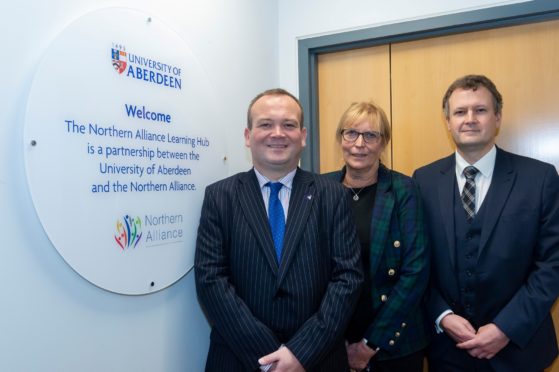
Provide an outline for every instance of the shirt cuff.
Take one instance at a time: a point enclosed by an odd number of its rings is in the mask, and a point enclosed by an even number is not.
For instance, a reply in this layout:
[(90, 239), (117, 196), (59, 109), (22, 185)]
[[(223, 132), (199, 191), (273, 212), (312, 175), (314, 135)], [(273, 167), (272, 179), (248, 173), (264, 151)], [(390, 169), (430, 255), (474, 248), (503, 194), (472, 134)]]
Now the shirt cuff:
[(449, 314), (453, 314), (453, 311), (449, 309), (447, 309), (439, 315), (439, 316), (435, 321), (435, 325), (436, 333), (439, 334), (444, 332), (444, 330), (440, 327), (440, 323), (443, 318), (447, 315)]

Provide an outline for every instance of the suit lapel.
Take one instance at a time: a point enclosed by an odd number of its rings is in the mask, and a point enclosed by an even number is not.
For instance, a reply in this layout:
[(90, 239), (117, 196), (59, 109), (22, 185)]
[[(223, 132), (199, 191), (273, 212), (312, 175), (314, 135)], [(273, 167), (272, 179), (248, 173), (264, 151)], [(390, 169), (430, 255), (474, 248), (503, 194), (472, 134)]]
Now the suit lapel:
[(306, 222), (316, 198), (316, 188), (311, 174), (298, 168), (294, 179), (290, 197), (288, 214), (281, 262), (279, 270), (278, 285), (285, 275), (288, 268), (294, 256), (303, 232), (306, 228)]
[(486, 246), (490, 236), (496, 225), (506, 202), (509, 196), (515, 181), (516, 175), (512, 166), (509, 158), (505, 152), (497, 148), (497, 152), (493, 176), (491, 182), (490, 188), (484, 200), (485, 208), (485, 215), (481, 234), (480, 243), (479, 255)]
[(455, 267), (456, 258), (455, 255), (455, 237), (454, 212), (454, 195), (456, 187), (455, 164), (455, 156), (454, 154), (446, 158), (447, 160), (441, 168), (441, 178), (438, 184), (439, 207), (442, 218), (442, 223), (444, 227), (447, 239), (447, 244), (452, 267)]
[(390, 226), (391, 218), (393, 211), (395, 202), (394, 193), (390, 192), (392, 184), (390, 175), (382, 164), (379, 169), (379, 174), (377, 188), (377, 194), (373, 208), (371, 224), (370, 248), (376, 248), (376, 250), (371, 250), (370, 259), (370, 273), (376, 273), (384, 249)]
[(266, 259), (274, 274), (277, 274), (278, 268), (275, 251), (267, 216), (262, 195), (254, 170), (242, 174), (239, 178), (239, 182), (237, 192), (242, 211), (258, 243), (261, 248)]

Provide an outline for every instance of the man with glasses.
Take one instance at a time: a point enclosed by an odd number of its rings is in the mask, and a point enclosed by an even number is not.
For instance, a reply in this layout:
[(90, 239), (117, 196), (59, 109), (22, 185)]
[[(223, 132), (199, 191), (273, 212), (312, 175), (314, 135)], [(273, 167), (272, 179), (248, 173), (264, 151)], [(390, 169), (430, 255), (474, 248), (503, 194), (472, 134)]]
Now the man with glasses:
[(471, 371), (523, 372), (542, 371), (556, 359), (558, 348), (550, 311), (559, 291), (559, 176), (552, 165), (504, 151), (494, 144), (502, 119), (502, 97), (492, 81), (482, 75), (469, 75), (456, 80), (448, 89), (443, 99), (443, 108), (448, 129), (456, 146), (454, 154), (417, 170), (414, 175), (424, 201), (427, 229), (432, 255), (432, 273), (428, 304), (434, 332), (429, 353), (429, 369), (434, 372)]

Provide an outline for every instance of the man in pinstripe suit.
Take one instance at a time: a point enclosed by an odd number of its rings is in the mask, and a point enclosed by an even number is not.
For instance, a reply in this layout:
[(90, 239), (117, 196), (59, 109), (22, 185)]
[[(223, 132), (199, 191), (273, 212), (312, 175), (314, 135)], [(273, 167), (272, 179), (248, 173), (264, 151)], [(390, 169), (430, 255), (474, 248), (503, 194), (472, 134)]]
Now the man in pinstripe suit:
[[(225, 179), (207, 187), (203, 204), (197, 241), (195, 264), (196, 283), (198, 295), (212, 326), (210, 349), (206, 365), (206, 371), (253, 371), (258, 370), (291, 371), (349, 371), (343, 333), (356, 301), (362, 281), (358, 242), (346, 193), (341, 185), (300, 169), (296, 167), (306, 139), (302, 109), (298, 100), (287, 91), (275, 89), (260, 93), (249, 105), (245, 142), (251, 151), (254, 169)], [(277, 250), (267, 215), (272, 187), (269, 182), (281, 182), (279, 197), (285, 218), (283, 242)]]

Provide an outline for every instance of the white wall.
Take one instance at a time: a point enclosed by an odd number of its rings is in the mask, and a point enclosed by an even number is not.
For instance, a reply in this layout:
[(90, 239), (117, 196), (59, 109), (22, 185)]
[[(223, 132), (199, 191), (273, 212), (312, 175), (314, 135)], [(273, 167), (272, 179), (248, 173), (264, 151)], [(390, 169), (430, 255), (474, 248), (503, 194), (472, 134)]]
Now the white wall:
[(0, 13), (5, 18), (0, 27), (0, 43), (2, 47), (0, 70), (0, 371), (202, 371), (209, 342), (209, 327), (197, 303), (192, 272), (169, 288), (151, 295), (132, 297), (109, 293), (90, 284), (68, 266), (50, 243), (35, 213), (27, 187), (24, 170), (22, 137), (26, 100), (36, 68), (49, 43), (72, 21), (90, 11), (110, 6), (121, 6), (139, 9), (161, 19), (180, 34), (204, 67), (215, 89), (217, 101), (207, 109), (219, 112), (227, 142), (231, 173), (247, 169), (250, 159), (242, 141), (246, 106), (255, 93), (278, 84), (277, 43), (277, 1), (243, 0), (155, 0), (21, 0), (0, 2)]
[[(382, 0), (274, 0), (158, 0), (20, 0), (16, 2), (2, 0), (0, 11), (4, 18), (0, 28), (1, 61), (0, 70), (0, 285), (0, 371), (202, 371), (207, 350), (209, 329), (196, 300), (192, 272), (168, 289), (147, 296), (131, 297), (109, 293), (90, 284), (67, 266), (47, 238), (34, 211), (26, 184), (23, 161), (22, 136), (26, 99), (36, 67), (49, 44), (66, 25), (87, 12), (109, 6), (123, 6), (139, 9), (162, 19), (181, 35), (204, 67), (217, 93), (217, 102), (207, 109), (219, 112), (227, 142), (231, 174), (249, 168), (250, 159), (242, 141), (246, 104), (258, 91), (279, 85), (297, 94), (297, 39), (306, 37), (464, 10), (464, 0)], [(469, 0), (468, 9), (507, 3), (502, 1)]]
[(415, 19), (419, 19), (484, 8), (507, 4), (525, 2), (531, 0), (514, 0), (510, 1), (496, 0), (391, 0), (351, 0), (347, 1), (331, 0), (279, 0), (279, 73), (280, 85), (286, 89), (298, 93), (297, 41), (301, 39), (394, 23)]

